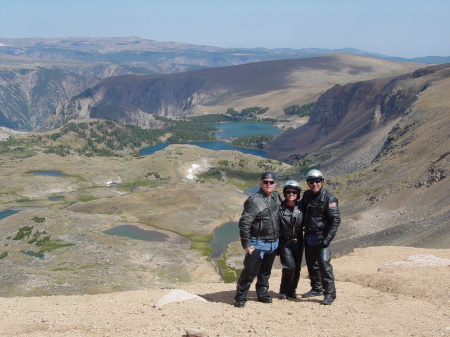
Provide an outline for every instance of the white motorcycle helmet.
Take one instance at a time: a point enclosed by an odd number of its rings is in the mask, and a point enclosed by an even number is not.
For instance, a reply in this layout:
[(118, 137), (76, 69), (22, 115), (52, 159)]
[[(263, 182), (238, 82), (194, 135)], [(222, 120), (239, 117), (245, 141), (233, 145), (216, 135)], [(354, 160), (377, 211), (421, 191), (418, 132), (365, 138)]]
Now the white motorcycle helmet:
[(309, 170), (306, 176), (306, 181), (310, 180), (311, 179), (319, 179), (324, 180), (323, 174), (319, 170), (315, 169)]
[(283, 193), (286, 198), (286, 196), (285, 191), (290, 188), (293, 189), (297, 190), (298, 192), (297, 197), (297, 201), (300, 197), (300, 193), (302, 190), (298, 182), (294, 180), (288, 180), (283, 186)]

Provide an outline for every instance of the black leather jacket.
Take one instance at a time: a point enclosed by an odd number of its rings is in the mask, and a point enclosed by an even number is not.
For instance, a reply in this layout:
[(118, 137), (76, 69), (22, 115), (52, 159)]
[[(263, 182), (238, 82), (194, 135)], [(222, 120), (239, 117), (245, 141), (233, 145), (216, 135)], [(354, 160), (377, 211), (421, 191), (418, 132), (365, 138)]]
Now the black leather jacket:
[(243, 248), (245, 249), (251, 246), (251, 239), (274, 241), (279, 238), (279, 222), (278, 224), (279, 208), (281, 201), (281, 199), (278, 192), (274, 191), (270, 197), (260, 188), (258, 192), (249, 197), (244, 204), (244, 208), (239, 223), (241, 243)]
[(338, 200), (329, 192), (325, 189), (323, 187), (319, 195), (314, 196), (310, 190), (305, 191), (303, 195), (302, 200), (304, 207), (304, 227), (305, 235), (318, 235), (320, 240), (322, 240), (325, 244), (329, 244), (333, 240), (341, 221), (338, 204)]
[(289, 242), (293, 242), (290, 240), (296, 239), (301, 242), (302, 238), (302, 229), (303, 209), (301, 201), (297, 201), (295, 207), (287, 207), (285, 201), (283, 201), (280, 207), (280, 212), (279, 210), (280, 218), (280, 244), (283, 245), (287, 244)]

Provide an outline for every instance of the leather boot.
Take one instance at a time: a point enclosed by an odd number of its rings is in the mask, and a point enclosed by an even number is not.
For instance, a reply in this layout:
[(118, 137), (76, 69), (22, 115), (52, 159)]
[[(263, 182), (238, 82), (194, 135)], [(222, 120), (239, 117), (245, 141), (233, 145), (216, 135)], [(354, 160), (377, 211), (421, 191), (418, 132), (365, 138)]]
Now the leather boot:
[(331, 305), (333, 302), (335, 298), (332, 297), (328, 295), (326, 295), (321, 303), (323, 305)]
[(319, 296), (323, 295), (323, 291), (321, 290), (316, 290), (312, 289), (306, 293), (305, 292), (302, 296), (302, 298), (307, 298)]

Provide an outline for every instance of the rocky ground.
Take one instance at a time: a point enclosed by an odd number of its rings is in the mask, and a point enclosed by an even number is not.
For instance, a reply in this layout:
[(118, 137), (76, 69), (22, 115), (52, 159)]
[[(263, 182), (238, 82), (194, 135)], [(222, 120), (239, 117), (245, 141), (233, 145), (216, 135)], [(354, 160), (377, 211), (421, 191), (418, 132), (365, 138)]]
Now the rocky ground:
[[(450, 336), (450, 290), (448, 281), (450, 276), (450, 250), (435, 250), (400, 247), (373, 247), (359, 250), (333, 261), (337, 283), (337, 300), (330, 306), (321, 306), (318, 298), (289, 301), (277, 299), (277, 287), (280, 281), (281, 269), (274, 270), (271, 280), (271, 293), (274, 298), (273, 304), (263, 304), (255, 301), (255, 292), (251, 292), (245, 308), (236, 308), (232, 305), (235, 285), (218, 282), (193, 282), (179, 285), (179, 289), (199, 296), (207, 301), (188, 300), (163, 304), (155, 307), (174, 288), (152, 287), (141, 290), (95, 295), (0, 298), (1, 326), (0, 336), (150, 336), (290, 336), (306, 335), (311, 336)], [(309, 284), (304, 270), (298, 292), (309, 291)]]

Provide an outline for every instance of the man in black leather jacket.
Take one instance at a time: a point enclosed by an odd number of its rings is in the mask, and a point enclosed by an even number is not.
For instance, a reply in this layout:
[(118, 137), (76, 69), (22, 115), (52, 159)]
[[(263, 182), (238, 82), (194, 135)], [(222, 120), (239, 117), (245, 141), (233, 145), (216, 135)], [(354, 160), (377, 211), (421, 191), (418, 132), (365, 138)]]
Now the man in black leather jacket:
[(328, 305), (332, 304), (336, 297), (336, 293), (333, 269), (331, 263), (331, 250), (329, 246), (335, 236), (341, 221), (338, 205), (338, 201), (330, 192), (323, 188), (323, 175), (319, 170), (313, 169), (307, 173), (307, 181), (309, 190), (304, 193), (302, 200), (304, 211), (305, 258), (311, 282), (312, 289), (301, 297), (306, 298), (316, 296), (325, 295), (321, 304)]
[(278, 220), (279, 208), (281, 201), (279, 194), (275, 190), (275, 175), (270, 172), (266, 172), (261, 175), (260, 187), (259, 191), (251, 196), (246, 200), (239, 224), (241, 244), (246, 253), (244, 261), (244, 268), (241, 273), (237, 283), (234, 307), (244, 307), (246, 302), (246, 297), (250, 287), (255, 277), (257, 278), (256, 286), (256, 290), (258, 301), (265, 303), (271, 303), (272, 299), (268, 293), (270, 277), (273, 263), (277, 253), (279, 234), (279, 225)]

